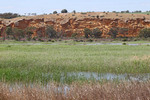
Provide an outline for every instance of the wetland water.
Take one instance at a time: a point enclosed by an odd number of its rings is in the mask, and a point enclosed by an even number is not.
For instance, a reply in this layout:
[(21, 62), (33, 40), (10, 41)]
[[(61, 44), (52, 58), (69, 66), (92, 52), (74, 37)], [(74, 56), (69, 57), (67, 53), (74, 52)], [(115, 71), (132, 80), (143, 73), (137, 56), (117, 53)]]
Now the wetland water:
[(102, 73), (98, 74), (100, 73), (90, 72), (81, 72), (75, 73), (76, 72), (72, 73), (68, 73), (68, 76), (77, 76), (78, 78), (83, 77), (87, 78), (85, 79), (91, 79), (100, 80), (104, 79), (109, 80), (119, 79), (117, 80), (124, 80), (131, 81), (129, 80), (134, 81), (145, 81), (150, 79), (150, 73), (144, 74), (118, 74), (106, 73)]
[[(115, 80), (126, 81), (130, 82), (131, 81), (136, 81), (140, 82), (149, 81), (150, 79), (150, 73), (138, 74), (119, 74), (107, 73), (103, 73), (87, 72), (69, 72), (65, 75), (64, 73), (61, 73), (60, 82), (64, 83), (62, 82), (65, 81), (66, 76), (67, 77), (76, 77), (78, 79), (84, 78), (88, 80), (92, 79), (95, 80), (107, 80), (111, 81)], [(57, 87), (53, 87), (53, 85), (49, 84), (44, 84), (46, 85), (42, 86), (42, 89), (47, 90), (45, 91), (53, 89), (56, 93), (62, 93), (67, 94), (70, 90), (70, 86), (65, 84), (63, 85), (61, 85)], [(17, 89), (24, 87), (24, 84), (14, 84), (16, 85), (12, 85), (9, 87), (9, 91), (12, 92), (13, 90), (19, 88)], [(49, 73), (43, 73), (42, 76), (45, 77), (49, 78), (53, 78), (53, 74)], [(31, 83), (32, 84), (28, 84), (28, 86), (32, 88), (33, 87), (34, 89), (35, 85)]]
[[(105, 80), (112, 81), (116, 80), (125, 81), (146, 81), (150, 80), (150, 73), (138, 74), (118, 74), (108, 73), (104, 73), (88, 72), (69, 72), (65, 73), (61, 73), (60, 82), (62, 82), (62, 83), (66, 80), (70, 78), (78, 79), (81, 80), (79, 79), (92, 80), (98, 81)], [(43, 72), (42, 77), (51, 78), (53, 78), (54, 75), (49, 73), (44, 74)]]

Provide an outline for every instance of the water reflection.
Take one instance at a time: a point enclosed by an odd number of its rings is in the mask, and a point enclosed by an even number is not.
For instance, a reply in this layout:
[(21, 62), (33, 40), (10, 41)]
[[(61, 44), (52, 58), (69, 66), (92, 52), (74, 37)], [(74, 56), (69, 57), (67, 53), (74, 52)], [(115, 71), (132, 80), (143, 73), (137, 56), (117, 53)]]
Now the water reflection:
[[(69, 78), (69, 77), (71, 78), (73, 77), (78, 79), (83, 78), (87, 79), (88, 80), (92, 79), (97, 80), (102, 80), (104, 79), (112, 81), (113, 80), (129, 81), (136, 81), (140, 82), (140, 81), (142, 82), (150, 80), (150, 73), (140, 74), (119, 74), (107, 73), (103, 73), (87, 72), (67, 72), (69, 73), (64, 74), (66, 73), (60, 73), (61, 76), (60, 79), (62, 83), (65, 81), (66, 77)], [(54, 85), (50, 84), (46, 84), (43, 86), (42, 84), (41, 89), (42, 89), (46, 91), (52, 90), (57, 93), (62, 93), (66, 95), (69, 90), (70, 92), (70, 88), (69, 85), (63, 84), (65, 85), (61, 85), (57, 87)], [(26, 84), (23, 84), (19, 83), (21, 84), (16, 83), (18, 84), (13, 84), (9, 86), (9, 91), (12, 92), (14, 90), (20, 89), (26, 87)], [(54, 74), (48, 73), (44, 74), (43, 72), (42, 77), (47, 77), (47, 79), (55, 77), (54, 76)], [(36, 88), (36, 84), (30, 83), (31, 84), (27, 84), (27, 87)]]
[[(60, 73), (59, 76), (60, 79), (57, 80), (60, 80), (61, 83), (65, 83), (64, 82), (70, 79), (72, 80), (76, 79), (75, 80), (85, 79), (86, 80), (94, 80), (98, 81), (105, 80), (111, 81), (115, 80), (128, 81), (145, 81), (150, 80), (150, 73), (138, 74), (118, 74), (108, 73), (104, 73), (88, 72), (69, 72), (65, 73)], [(55, 76), (55, 74), (49, 73), (44, 74), (43, 72), (42, 77), (44, 77), (44, 79), (51, 79), (52, 79), (52, 81)]]
[[(76, 77), (78, 79), (82, 78), (86, 78), (88, 81), (88, 79), (101, 80), (105, 80), (103, 79), (107, 80), (111, 80), (110, 81), (118, 79), (117, 80), (133, 81), (145, 81), (150, 80), (150, 73), (142, 74), (120, 74), (106, 73), (102, 73), (88, 72), (68, 72), (67, 75), (67, 77)], [(65, 77), (62, 77), (62, 81), (64, 78)]]

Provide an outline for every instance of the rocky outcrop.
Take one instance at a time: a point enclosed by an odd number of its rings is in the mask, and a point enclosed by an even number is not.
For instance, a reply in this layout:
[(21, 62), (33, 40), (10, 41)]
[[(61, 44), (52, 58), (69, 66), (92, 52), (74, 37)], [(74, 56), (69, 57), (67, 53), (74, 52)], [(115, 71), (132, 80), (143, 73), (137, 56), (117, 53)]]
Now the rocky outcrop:
[[(94, 29), (95, 28), (99, 28), (103, 33), (102, 37), (110, 37), (107, 34), (110, 29), (110, 28), (115, 27), (124, 28), (128, 28), (128, 34), (125, 36), (129, 37), (136, 37), (141, 29), (150, 27), (150, 17), (149, 15), (127, 14), (120, 14), (120, 15), (113, 13), (88, 13), (84, 14), (80, 13), (76, 14), (68, 13), (70, 14), (65, 14), (47, 15), (35, 16), (15, 18), (16, 19), (7, 20), (1, 19), (0, 22), (1, 36), (6, 33), (4, 33), (6, 27), (16, 27), (22, 29), (24, 29), (31, 26), (36, 27), (36, 29), (33, 35), (34, 36), (36, 36), (38, 31), (41, 31), (41, 33), (44, 36), (45, 27), (48, 25), (52, 25), (57, 32), (61, 32), (67, 36), (70, 37), (73, 33), (77, 33), (80, 35), (78, 36), (83, 36), (85, 34), (83, 32), (84, 28)], [(121, 33), (117, 36), (124, 36)]]

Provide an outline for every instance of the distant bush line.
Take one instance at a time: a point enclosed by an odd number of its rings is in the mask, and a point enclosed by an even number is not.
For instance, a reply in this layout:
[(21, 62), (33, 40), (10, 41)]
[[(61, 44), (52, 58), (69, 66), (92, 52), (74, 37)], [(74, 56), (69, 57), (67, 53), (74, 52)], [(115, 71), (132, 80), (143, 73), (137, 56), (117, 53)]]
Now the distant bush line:
[(15, 18), (18, 17), (22, 16), (16, 13), (0, 13), (0, 18), (9, 19)]

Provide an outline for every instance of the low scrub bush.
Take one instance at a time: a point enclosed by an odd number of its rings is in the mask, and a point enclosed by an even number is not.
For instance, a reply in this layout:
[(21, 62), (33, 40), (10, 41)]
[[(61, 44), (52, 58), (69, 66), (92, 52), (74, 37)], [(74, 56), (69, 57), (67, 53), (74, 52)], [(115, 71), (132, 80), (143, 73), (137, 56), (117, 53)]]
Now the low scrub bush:
[(76, 38), (78, 34), (79, 33), (73, 33), (71, 36), (72, 38)]
[(145, 28), (141, 30), (140, 29), (139, 36), (139, 37), (144, 38), (149, 38), (150, 36), (150, 28)]
[(56, 38), (57, 37), (57, 33), (52, 26), (47, 26), (45, 31), (46, 35), (50, 38)]
[(85, 28), (84, 31), (85, 38), (89, 38), (89, 36), (92, 36), (92, 32), (89, 28)]
[(87, 42), (93, 42), (93, 40), (92, 39), (88, 39)]
[(128, 41), (128, 38), (123, 38), (122, 41)]
[(102, 34), (102, 30), (101, 32), (98, 28), (94, 28), (96, 29), (93, 29), (93, 34), (95, 38), (100, 38)]
[(107, 34), (111, 36), (112, 38), (116, 38), (118, 34), (118, 30), (119, 31), (117, 27), (112, 27), (114, 28), (111, 28)]
[(125, 42), (121, 44), (123, 45), (128, 45), (125, 43)]

